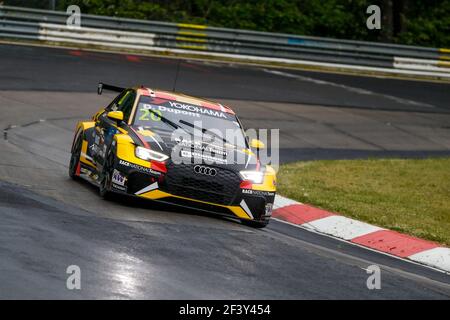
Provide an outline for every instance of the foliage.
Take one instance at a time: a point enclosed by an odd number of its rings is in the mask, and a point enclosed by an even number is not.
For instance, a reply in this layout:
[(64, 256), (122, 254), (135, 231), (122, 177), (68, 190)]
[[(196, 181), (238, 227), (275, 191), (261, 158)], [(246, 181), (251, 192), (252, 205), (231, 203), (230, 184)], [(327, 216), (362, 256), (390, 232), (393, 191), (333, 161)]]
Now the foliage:
[(450, 47), (450, 1), (446, 0), (428, 0), (424, 1), (416, 1), (419, 3), (412, 9), (414, 10), (410, 13), (413, 19), (405, 19), (406, 31), (402, 33), (398, 36), (397, 42), (412, 45), (416, 45), (425, 46), (430, 45), (436, 47)]
[[(79, 5), (83, 13), (153, 20), (201, 24), (213, 26), (295, 34), (346, 39), (374, 41), (390, 41), (404, 44), (443, 47), (450, 46), (450, 0), (311, 0), (149, 0), (56, 0), (57, 10), (64, 10), (69, 5), (74, 4)], [(383, 21), (382, 30), (367, 30), (366, 25), (366, 8), (373, 3), (382, 6), (382, 14), (387, 16), (388, 8), (393, 8), (393, 14), (401, 20), (401, 30), (394, 30), (393, 21)], [(4, 0), (4, 4), (44, 8), (48, 8), (50, 0)], [(400, 8), (397, 3), (403, 4)]]

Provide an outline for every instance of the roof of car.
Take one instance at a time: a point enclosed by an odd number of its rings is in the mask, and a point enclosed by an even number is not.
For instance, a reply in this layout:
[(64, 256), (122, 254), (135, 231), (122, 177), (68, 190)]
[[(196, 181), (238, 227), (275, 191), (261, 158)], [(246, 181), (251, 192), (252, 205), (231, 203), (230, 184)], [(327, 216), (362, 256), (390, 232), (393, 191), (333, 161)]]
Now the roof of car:
[(172, 92), (144, 87), (140, 87), (136, 89), (140, 95), (151, 96), (151, 97), (163, 99), (172, 101), (176, 101), (182, 103), (190, 104), (204, 107), (205, 108), (216, 110), (224, 112), (231, 114), (235, 114), (232, 109), (219, 103), (215, 102), (205, 99), (195, 97), (179, 93)]

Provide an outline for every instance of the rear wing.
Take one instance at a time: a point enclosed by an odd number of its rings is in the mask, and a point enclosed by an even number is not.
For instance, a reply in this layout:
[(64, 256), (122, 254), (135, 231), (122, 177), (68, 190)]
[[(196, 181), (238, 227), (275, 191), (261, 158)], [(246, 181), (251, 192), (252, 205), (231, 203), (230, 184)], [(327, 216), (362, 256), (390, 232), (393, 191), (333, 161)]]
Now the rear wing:
[(116, 92), (121, 92), (125, 90), (126, 88), (119, 87), (107, 84), (105, 84), (101, 82), (98, 83), (97, 93), (100, 95), (102, 94), (103, 90), (108, 90)]

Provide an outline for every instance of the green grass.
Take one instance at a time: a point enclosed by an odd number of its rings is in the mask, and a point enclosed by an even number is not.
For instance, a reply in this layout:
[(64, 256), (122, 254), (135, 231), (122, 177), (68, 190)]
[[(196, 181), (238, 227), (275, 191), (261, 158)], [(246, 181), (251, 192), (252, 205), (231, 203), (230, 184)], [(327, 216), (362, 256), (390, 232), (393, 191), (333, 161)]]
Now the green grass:
[(278, 191), (281, 195), (362, 221), (422, 238), (439, 242), (445, 245), (450, 245), (450, 158), (431, 158), (429, 159), (381, 159), (359, 160), (344, 160), (300, 162), (282, 165), (278, 174)]

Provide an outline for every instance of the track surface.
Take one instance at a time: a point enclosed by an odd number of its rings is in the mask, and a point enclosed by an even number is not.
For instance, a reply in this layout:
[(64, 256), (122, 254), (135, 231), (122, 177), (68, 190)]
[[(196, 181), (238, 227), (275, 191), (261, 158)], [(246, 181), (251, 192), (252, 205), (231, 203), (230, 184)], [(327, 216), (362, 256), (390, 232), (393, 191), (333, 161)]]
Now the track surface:
[[(348, 158), (356, 158), (372, 156), (397, 156), (420, 157), (431, 155), (450, 155), (450, 92), (448, 84), (372, 78), (309, 72), (279, 70), (193, 61), (181, 61), (176, 89), (180, 92), (217, 99), (232, 106), (238, 112), (247, 128), (280, 128), (280, 155), (283, 162), (296, 160)], [(99, 81), (125, 86), (144, 84), (150, 86), (169, 90), (173, 88), (176, 71), (179, 60), (130, 56), (71, 50), (0, 45), (0, 90), (29, 91), (43, 92), (43, 99), (52, 100), (52, 91), (69, 93), (63, 98), (71, 97), (70, 93), (89, 92), (93, 93)], [(77, 113), (82, 117), (92, 114), (96, 99), (88, 102), (90, 108), (83, 108), (84, 113)], [(38, 98), (32, 102), (41, 106)]]
[[(14, 46), (0, 46), (0, 125), (4, 128), (11, 124), (33, 124), (9, 130), (8, 141), (0, 141), (0, 269), (0, 298), (284, 298), (289, 299), (308, 298), (400, 299), (407, 298), (450, 299), (450, 276), (274, 221), (265, 230), (253, 230), (231, 221), (182, 209), (162, 207), (153, 203), (120, 198), (110, 203), (99, 198), (96, 189), (85, 183), (71, 181), (67, 175), (70, 143), (76, 121), (87, 117), (108, 102), (109, 96), (95, 96), (94, 91), (98, 80), (122, 84), (149, 83), (162, 88), (171, 88), (176, 61), (167, 59), (127, 57), (109, 54)], [(238, 66), (214, 65), (185, 60), (181, 65), (177, 90), (208, 97), (219, 97), (235, 108), (247, 127), (281, 128), (282, 161), (301, 159), (354, 157), (395, 154), (421, 156), (433, 154), (449, 155), (450, 143), (448, 104), (450, 91), (444, 84), (362, 78), (281, 70), (267, 70)], [(68, 291), (65, 286), (67, 265), (79, 265), (82, 271), (82, 291)], [(366, 267), (379, 264), (382, 270), (382, 289), (374, 292), (366, 288)], [(47, 121), (31, 123), (41, 118)]]

